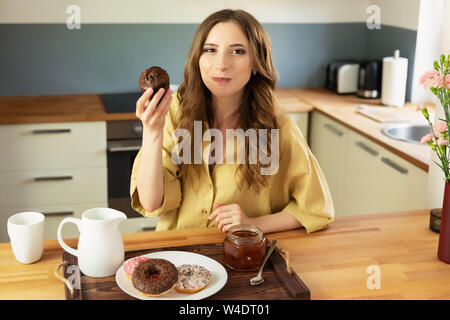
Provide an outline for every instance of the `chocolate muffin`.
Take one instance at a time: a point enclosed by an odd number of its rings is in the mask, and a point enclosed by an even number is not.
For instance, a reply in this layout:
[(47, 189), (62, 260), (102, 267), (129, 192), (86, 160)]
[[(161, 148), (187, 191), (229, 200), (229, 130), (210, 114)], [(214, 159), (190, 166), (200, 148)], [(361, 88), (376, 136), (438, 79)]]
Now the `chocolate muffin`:
[(138, 84), (139, 88), (144, 92), (149, 88), (153, 88), (153, 92), (149, 99), (151, 99), (154, 94), (161, 88), (163, 88), (167, 91), (170, 86), (170, 79), (168, 73), (162, 68), (157, 66), (153, 66), (143, 71), (139, 79)]

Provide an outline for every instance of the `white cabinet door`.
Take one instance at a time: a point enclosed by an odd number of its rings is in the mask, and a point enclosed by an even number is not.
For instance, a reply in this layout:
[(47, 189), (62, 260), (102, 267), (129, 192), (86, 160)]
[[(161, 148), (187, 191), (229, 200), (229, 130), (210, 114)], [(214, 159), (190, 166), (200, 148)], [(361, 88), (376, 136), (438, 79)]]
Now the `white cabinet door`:
[(35, 171), (13, 171), (0, 173), (0, 207), (36, 206), (51, 205), (55, 205), (69, 203), (107, 203), (107, 168), (95, 168), (93, 169), (78, 169)]
[(377, 212), (393, 212), (424, 209), (427, 208), (427, 180), (428, 173), (418, 168), (407, 161), (392, 153), (384, 149), (380, 157), (381, 169), (379, 174), (380, 178), (380, 192), (378, 195), (380, 208)]
[(425, 186), (427, 182), (427, 173), (368, 139), (350, 130), (347, 151), (346, 179), (344, 200), (345, 204), (344, 215), (354, 215), (370, 213), (383, 213), (425, 209), (427, 196)]
[(299, 112), (297, 113), (287, 113), (288, 116), (293, 120), (294, 120), (301, 131), (306, 141), (308, 141), (308, 127), (309, 113), (307, 112)]
[(125, 221), (120, 224), (120, 230), (122, 234), (136, 233), (145, 232), (151, 232), (155, 230), (159, 217), (150, 218), (146, 217), (137, 217), (135, 218), (129, 218)]
[(383, 152), (383, 148), (351, 130), (349, 130), (349, 137), (347, 147), (347, 159), (345, 169), (346, 176), (345, 181), (344, 194), (345, 202), (343, 215), (355, 215), (372, 213), (376, 213), (380, 212), (380, 201), (377, 197), (382, 190), (382, 180), (380, 176), (381, 170), (380, 156)]
[(0, 165), (0, 171), (31, 170), (49, 170), (67, 168), (90, 168), (95, 167), (106, 168), (106, 122), (79, 122), (75, 123), (58, 123), (36, 124), (10, 125), (0, 125), (0, 144), (1, 148)]
[(344, 208), (344, 192), (343, 192), (345, 180), (346, 146), (348, 135), (348, 129), (316, 111), (311, 114), (311, 127), (310, 146), (311, 150), (317, 159), (328, 183), (333, 200), (335, 209), (335, 216), (342, 216)]

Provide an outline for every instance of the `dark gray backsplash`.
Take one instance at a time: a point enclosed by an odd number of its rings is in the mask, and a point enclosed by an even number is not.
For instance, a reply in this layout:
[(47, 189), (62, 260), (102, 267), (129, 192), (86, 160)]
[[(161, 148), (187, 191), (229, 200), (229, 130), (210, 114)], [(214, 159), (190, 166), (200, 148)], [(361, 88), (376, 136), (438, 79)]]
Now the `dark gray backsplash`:
[[(68, 30), (65, 24), (0, 24), (0, 96), (22, 95), (82, 94), (124, 92), (137, 91), (137, 79), (143, 70), (152, 65), (159, 65), (165, 67), (171, 76), (171, 83), (178, 84), (182, 81), (185, 63), (193, 36), (199, 24), (82, 24), (81, 30)], [(392, 55), (395, 49), (400, 49), (401, 56), (409, 58), (408, 73), (407, 101), (410, 97), (411, 85), (416, 39), (416, 31), (382, 25), (381, 30), (368, 30), (365, 23), (336, 23), (332, 24), (263, 24), (272, 41), (274, 62), (280, 77), (279, 87), (323, 87), (325, 79), (325, 65), (332, 59), (355, 59), (380, 58)]]

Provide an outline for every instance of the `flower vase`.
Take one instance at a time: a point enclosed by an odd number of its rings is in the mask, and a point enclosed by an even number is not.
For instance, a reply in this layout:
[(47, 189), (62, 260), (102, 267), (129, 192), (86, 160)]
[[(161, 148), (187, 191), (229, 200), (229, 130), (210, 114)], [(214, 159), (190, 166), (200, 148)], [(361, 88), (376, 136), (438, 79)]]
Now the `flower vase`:
[(450, 264), (450, 183), (446, 183), (445, 186), (441, 220), (439, 240), (438, 251), (438, 258), (445, 263)]

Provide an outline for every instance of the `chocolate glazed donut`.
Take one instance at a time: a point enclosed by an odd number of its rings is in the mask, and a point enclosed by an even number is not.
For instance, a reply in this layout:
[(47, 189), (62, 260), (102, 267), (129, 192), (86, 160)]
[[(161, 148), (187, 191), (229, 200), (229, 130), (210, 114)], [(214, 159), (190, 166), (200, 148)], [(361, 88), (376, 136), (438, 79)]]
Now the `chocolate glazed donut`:
[(146, 295), (155, 296), (161, 295), (171, 290), (178, 281), (178, 270), (172, 263), (164, 259), (150, 259), (139, 264), (134, 270), (132, 277), (132, 283), (135, 288)]

